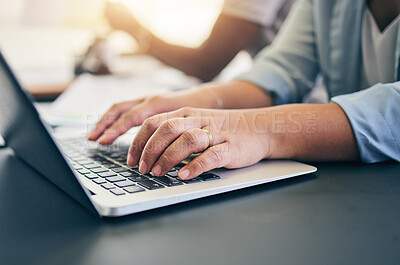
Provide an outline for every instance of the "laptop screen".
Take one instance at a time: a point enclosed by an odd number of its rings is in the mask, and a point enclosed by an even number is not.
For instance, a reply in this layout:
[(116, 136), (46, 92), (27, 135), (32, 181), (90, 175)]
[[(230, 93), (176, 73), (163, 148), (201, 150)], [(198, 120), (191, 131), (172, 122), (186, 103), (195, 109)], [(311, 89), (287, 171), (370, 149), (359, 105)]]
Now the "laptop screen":
[(92, 212), (96, 212), (94, 207), (57, 147), (29, 98), (30, 96), (22, 90), (18, 82), (8, 66), (3, 56), (0, 51), (0, 134), (3, 138), (7, 146), (14, 150), (15, 154), (24, 161), (43, 175), (49, 180), (87, 208)]

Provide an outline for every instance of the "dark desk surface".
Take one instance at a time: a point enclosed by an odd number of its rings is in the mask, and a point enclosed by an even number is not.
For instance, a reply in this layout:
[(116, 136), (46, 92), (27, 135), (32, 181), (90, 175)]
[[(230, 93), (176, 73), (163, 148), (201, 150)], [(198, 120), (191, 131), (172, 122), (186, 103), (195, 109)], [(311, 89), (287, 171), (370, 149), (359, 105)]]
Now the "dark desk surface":
[(0, 259), (2, 264), (179, 264), (361, 264), (400, 264), (400, 165), (394, 163), (374, 165), (366, 165), (350, 163), (317, 163), (319, 171), (315, 174), (264, 185), (117, 219), (98, 219), (91, 215), (54, 186), (17, 159), (9, 148), (2, 148), (0, 152)]

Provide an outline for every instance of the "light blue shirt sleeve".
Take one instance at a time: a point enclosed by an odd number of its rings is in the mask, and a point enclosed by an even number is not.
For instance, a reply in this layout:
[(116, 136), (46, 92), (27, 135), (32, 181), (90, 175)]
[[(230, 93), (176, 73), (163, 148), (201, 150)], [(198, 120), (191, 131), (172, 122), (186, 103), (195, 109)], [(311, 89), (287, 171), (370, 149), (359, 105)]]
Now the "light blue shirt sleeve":
[(351, 124), (355, 136), (362, 161), (368, 163), (372, 163), (379, 162), (391, 159), (400, 161), (400, 82), (389, 84), (378, 84), (370, 88), (355, 93), (333, 97), (331, 101), (338, 104), (345, 112)]
[[(305, 94), (314, 87), (316, 76), (322, 71), (327, 83), (327, 88), (331, 95), (338, 95), (331, 99), (344, 110), (352, 127), (362, 161), (366, 163), (373, 163), (392, 159), (400, 162), (400, 82), (389, 84), (378, 84), (370, 88), (358, 92), (358, 70), (361, 65), (358, 57), (359, 47), (359, 38), (357, 34), (341, 39), (343, 30), (350, 28), (353, 32), (358, 31), (365, 2), (349, 1), (325, 1), (299, 0), (294, 4), (293, 8), (280, 32), (272, 45), (261, 52), (250, 71), (237, 77), (237, 79), (244, 80), (255, 84), (273, 96), (275, 105), (301, 102)], [(321, 36), (329, 37), (332, 42), (326, 42)]]
[(236, 79), (248, 81), (260, 87), (273, 96), (275, 106), (276, 105), (291, 103), (301, 102), (305, 94), (309, 92), (314, 86), (316, 77), (319, 73), (319, 69), (313, 21), (313, 6), (311, 1), (301, 0), (294, 3), (292, 9), (287, 18), (278, 35), (275, 39), (272, 45), (262, 50), (255, 60), (253, 68), (248, 72), (238, 76)]

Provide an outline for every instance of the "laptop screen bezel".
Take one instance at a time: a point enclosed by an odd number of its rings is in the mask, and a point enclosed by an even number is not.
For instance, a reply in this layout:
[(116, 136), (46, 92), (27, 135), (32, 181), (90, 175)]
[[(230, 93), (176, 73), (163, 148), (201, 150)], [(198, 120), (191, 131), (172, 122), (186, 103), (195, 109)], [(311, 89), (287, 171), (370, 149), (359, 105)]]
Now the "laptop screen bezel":
[(90, 191), (83, 186), (64, 157), (53, 138), (50, 131), (41, 118), (32, 102), (32, 96), (22, 88), (0, 50), (0, 93), (2, 94), (0, 98), (0, 134), (4, 140), (7, 146), (11, 148), (19, 158), (29, 165), (83, 206), (96, 216), (100, 216), (100, 212), (90, 198)]

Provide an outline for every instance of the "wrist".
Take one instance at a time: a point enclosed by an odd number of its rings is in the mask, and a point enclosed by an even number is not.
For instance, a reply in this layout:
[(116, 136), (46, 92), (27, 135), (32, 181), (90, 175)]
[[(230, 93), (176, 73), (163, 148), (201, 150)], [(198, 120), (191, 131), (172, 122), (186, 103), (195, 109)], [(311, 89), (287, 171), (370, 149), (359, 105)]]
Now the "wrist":
[(199, 87), (198, 88), (197, 94), (198, 94), (197, 98), (200, 98), (200, 102), (202, 102), (202, 108), (217, 109), (221, 109), (225, 108), (225, 103), (223, 97), (223, 95), (221, 95), (221, 91), (217, 90), (219, 86), (211, 82), (203, 84)]
[(271, 126), (272, 122), (271, 113), (268, 108), (260, 108), (258, 109), (250, 109), (244, 112), (246, 117), (246, 123), (252, 135), (258, 139), (260, 149), (263, 153), (263, 159), (269, 159), (274, 158), (275, 151), (279, 145), (280, 138), (272, 133)]
[(173, 105), (177, 108), (186, 107), (202, 108), (213, 109), (217, 109), (221, 103), (218, 103), (216, 97), (213, 92), (211, 92), (205, 87), (210, 85), (202, 85), (198, 87), (178, 92), (174, 92), (170, 93), (164, 95), (165, 100), (168, 100)]
[(290, 143), (293, 145), (288, 145), (287, 129), (286, 126), (287, 126), (286, 113), (280, 111), (275, 107), (267, 107), (269, 108), (259, 109), (264, 111), (258, 114), (259, 119), (255, 119), (254, 125), (255, 123), (258, 131), (262, 133), (262, 140), (265, 144), (266, 148), (264, 159), (289, 159), (293, 157), (292, 151), (295, 150), (291, 147), (297, 143)]
[(129, 30), (129, 34), (136, 40), (138, 46), (137, 51), (138, 53), (145, 54), (149, 53), (151, 49), (152, 44), (153, 36), (149, 31), (142, 26), (140, 25), (135, 25)]

